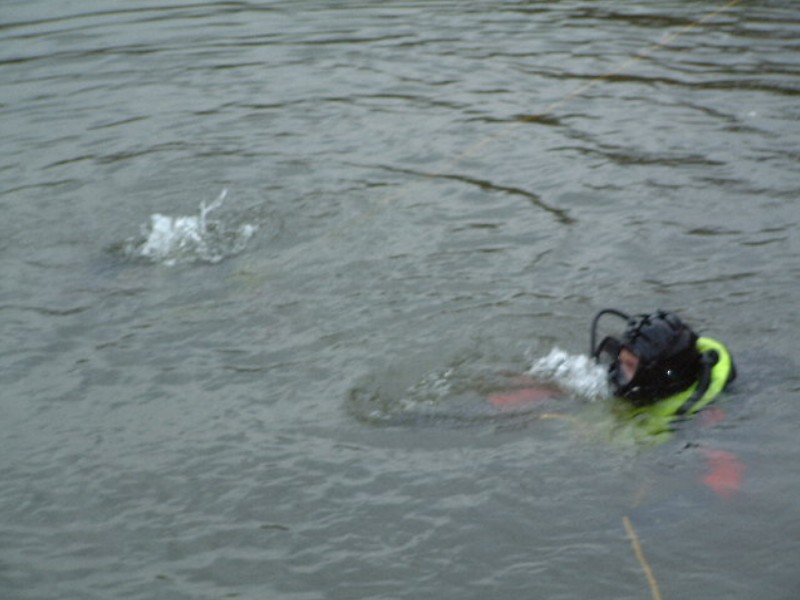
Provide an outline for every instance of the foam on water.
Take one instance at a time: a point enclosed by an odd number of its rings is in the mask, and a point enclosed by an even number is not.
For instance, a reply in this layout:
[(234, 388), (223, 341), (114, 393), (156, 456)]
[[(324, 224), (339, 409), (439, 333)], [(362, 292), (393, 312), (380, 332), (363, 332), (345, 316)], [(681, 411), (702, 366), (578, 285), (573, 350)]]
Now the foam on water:
[(529, 371), (532, 376), (552, 382), (564, 389), (582, 397), (593, 400), (608, 397), (610, 393), (608, 386), (606, 369), (586, 355), (572, 355), (556, 347), (548, 355), (536, 360)]
[(217, 199), (207, 206), (203, 201), (199, 207), (199, 214), (191, 216), (172, 216), (155, 213), (151, 215), (149, 223), (142, 226), (141, 237), (128, 240), (125, 245), (125, 253), (128, 257), (149, 259), (153, 262), (171, 266), (181, 263), (202, 262), (213, 264), (242, 251), (258, 228), (254, 225), (246, 223), (239, 225), (230, 225), (221, 220), (209, 219), (209, 214), (222, 206), (227, 194), (227, 190), (223, 190)]

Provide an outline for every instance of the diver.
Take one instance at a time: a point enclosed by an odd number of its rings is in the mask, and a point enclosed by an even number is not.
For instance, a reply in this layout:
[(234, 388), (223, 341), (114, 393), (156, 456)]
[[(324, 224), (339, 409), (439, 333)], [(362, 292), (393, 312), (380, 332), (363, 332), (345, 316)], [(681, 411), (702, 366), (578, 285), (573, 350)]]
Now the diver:
[[(626, 400), (636, 412), (664, 418), (674, 418), (693, 415), (712, 402), (736, 377), (736, 368), (728, 348), (720, 342), (708, 337), (700, 337), (673, 313), (659, 310), (651, 314), (632, 316), (615, 309), (603, 309), (593, 318), (591, 329), (590, 354), (596, 362), (608, 365), (608, 381), (615, 397)], [(613, 315), (626, 321), (626, 327), (620, 339), (609, 335), (597, 344), (598, 322), (606, 315)]]
[[(676, 431), (676, 424), (708, 407), (700, 426), (714, 425), (725, 417), (721, 408), (708, 406), (736, 377), (736, 369), (730, 352), (724, 344), (712, 338), (699, 336), (674, 313), (659, 310), (650, 314), (630, 315), (615, 309), (603, 309), (592, 319), (589, 363), (604, 366), (611, 398), (607, 402), (586, 404), (580, 413), (549, 412), (569, 395), (554, 385), (537, 380), (534, 376), (512, 376), (513, 387), (490, 394), (487, 399), (495, 408), (527, 411), (533, 407), (540, 419), (565, 421), (585, 435), (599, 435), (611, 442), (624, 445), (629, 442), (651, 446), (660, 444), (670, 439)], [(699, 447), (708, 470), (700, 482), (727, 501), (737, 494), (742, 484), (745, 466), (733, 453), (719, 449)], [(607, 336), (597, 343), (598, 323), (609, 314), (624, 320), (626, 326), (619, 337)]]
[[(673, 313), (662, 311), (632, 317), (615, 309), (603, 309), (594, 317), (591, 329), (590, 353), (595, 361), (608, 365), (608, 381), (617, 400), (614, 411), (620, 422), (629, 424), (637, 441), (658, 444), (670, 438), (676, 421), (694, 415), (707, 406), (736, 378), (736, 370), (730, 351), (723, 343), (708, 337), (700, 337)], [(708, 469), (701, 482), (723, 499), (730, 500), (740, 491), (746, 467), (733, 452), (712, 448), (700, 448)], [(626, 320), (626, 327), (620, 339), (609, 335), (596, 344), (598, 323), (607, 314)], [(705, 415), (717, 414), (705, 424), (717, 422), (724, 413), (718, 408), (712, 408)]]
[[(710, 404), (737, 376), (730, 350), (722, 343), (709, 337), (700, 337), (675, 314), (663, 310), (633, 316), (615, 309), (602, 309), (591, 322), (590, 355), (592, 362), (606, 367), (608, 386), (613, 397), (612, 410), (617, 426), (615, 430), (631, 424), (636, 439), (648, 443), (658, 443), (668, 438), (673, 431), (675, 422), (693, 415)], [(512, 388), (490, 394), (487, 400), (497, 408), (508, 409), (528, 407), (565, 397), (564, 391), (529, 376), (516, 376)], [(598, 323), (609, 314), (625, 321), (625, 329), (619, 337), (608, 336), (597, 342)], [(547, 413), (549, 419), (557, 413)]]

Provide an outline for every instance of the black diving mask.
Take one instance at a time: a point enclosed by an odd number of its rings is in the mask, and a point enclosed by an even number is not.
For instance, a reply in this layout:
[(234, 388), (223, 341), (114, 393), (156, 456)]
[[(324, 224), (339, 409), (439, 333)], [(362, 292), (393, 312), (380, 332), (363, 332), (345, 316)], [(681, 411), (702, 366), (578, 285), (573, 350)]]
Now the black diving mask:
[[(607, 365), (609, 382), (617, 396), (626, 398), (638, 405), (645, 405), (672, 395), (689, 387), (698, 379), (700, 368), (700, 357), (696, 347), (697, 335), (674, 314), (659, 310), (653, 314), (632, 316), (614, 309), (604, 309), (595, 316), (591, 329), (591, 355), (598, 363)], [(599, 319), (608, 313), (626, 321), (626, 328), (620, 338), (607, 336), (600, 343), (596, 343)]]

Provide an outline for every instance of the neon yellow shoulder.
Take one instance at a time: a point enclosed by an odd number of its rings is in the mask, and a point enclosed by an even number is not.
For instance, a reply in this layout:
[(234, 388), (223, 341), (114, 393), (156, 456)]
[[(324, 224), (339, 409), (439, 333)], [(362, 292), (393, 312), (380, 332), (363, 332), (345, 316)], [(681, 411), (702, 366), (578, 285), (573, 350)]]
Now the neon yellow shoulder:
[[(679, 393), (661, 400), (649, 406), (634, 408), (623, 408), (617, 412), (622, 419), (640, 432), (636, 437), (641, 441), (650, 436), (650, 441), (657, 444), (668, 439), (672, 428), (671, 423), (680, 413), (681, 409), (694, 395), (699, 384), (696, 382), (688, 388)], [(711, 371), (711, 380), (708, 388), (701, 398), (690, 407), (687, 414), (693, 415), (712, 402), (723, 390), (731, 379), (734, 367), (730, 352), (724, 344), (711, 338), (702, 337), (697, 340), (697, 348), (700, 353), (711, 351), (717, 352), (719, 358)]]

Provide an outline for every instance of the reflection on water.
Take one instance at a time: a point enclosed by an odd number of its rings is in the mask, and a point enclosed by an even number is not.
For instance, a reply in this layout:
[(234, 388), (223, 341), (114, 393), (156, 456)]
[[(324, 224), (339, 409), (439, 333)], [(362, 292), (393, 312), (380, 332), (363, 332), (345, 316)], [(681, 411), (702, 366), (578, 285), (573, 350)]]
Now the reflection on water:
[[(630, 514), (665, 597), (785, 599), (798, 585), (796, 402), (798, 252), (800, 15), (792, 2), (587, 1), (466, 3), (445, 0), (116, 3), (5, 0), (0, 25), (0, 203), (2, 452), (0, 598), (285, 598), (644, 597), (647, 586), (621, 523)], [(741, 375), (713, 423), (685, 422), (673, 441), (649, 452), (612, 446), (557, 421), (542, 422), (552, 399), (527, 390), (519, 374), (553, 380), (575, 407), (604, 425), (610, 418), (596, 381), (578, 361), (590, 316), (608, 304), (636, 311), (670, 308), (732, 347)], [(737, 494), (722, 499), (703, 484), (709, 457), (722, 457), (743, 476)], [(224, 205), (206, 204), (224, 188), (231, 191)]]

